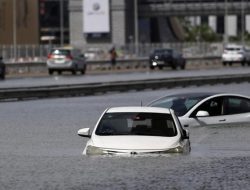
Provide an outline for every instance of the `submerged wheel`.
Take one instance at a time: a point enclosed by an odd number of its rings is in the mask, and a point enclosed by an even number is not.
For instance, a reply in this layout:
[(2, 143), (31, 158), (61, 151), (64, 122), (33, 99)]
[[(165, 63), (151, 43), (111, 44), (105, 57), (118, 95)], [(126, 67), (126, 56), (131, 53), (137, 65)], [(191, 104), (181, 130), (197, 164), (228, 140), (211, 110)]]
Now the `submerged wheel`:
[(54, 71), (50, 69), (48, 71), (49, 75), (52, 75)]

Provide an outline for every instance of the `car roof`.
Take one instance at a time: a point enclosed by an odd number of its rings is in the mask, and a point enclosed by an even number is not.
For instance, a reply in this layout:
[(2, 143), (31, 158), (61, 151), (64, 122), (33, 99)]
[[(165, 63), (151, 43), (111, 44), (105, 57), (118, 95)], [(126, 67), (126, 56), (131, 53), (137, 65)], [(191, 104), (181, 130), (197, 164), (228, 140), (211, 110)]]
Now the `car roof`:
[(60, 49), (65, 50), (69, 50), (76, 49), (74, 47), (70, 46), (63, 46), (61, 47), (55, 47), (52, 49)]
[(225, 47), (226, 48), (243, 48), (245, 46), (234, 44), (230, 44)]
[(173, 49), (169, 48), (156, 48), (158, 49), (154, 49), (154, 51), (173, 51)]
[(217, 94), (221, 94), (223, 93), (211, 92), (187, 92), (183, 93), (171, 94), (163, 97), (185, 97), (189, 98), (194, 97), (200, 97), (207, 96), (205, 97), (212, 96)]
[(117, 112), (122, 113), (120, 112), (125, 113), (135, 112), (146, 113), (160, 113), (171, 114), (170, 109), (166, 108), (151, 107), (139, 106), (132, 106), (130, 107), (114, 107), (107, 109), (106, 113), (119, 113)]
[(182, 93), (172, 94), (165, 96), (159, 98), (149, 103), (148, 105), (152, 105), (151, 104), (163, 99), (171, 97), (184, 98), (196, 98), (203, 97), (203, 99), (204, 99), (211, 96), (237, 96), (242, 97), (249, 98), (248, 96), (244, 95), (231, 93), (217, 92), (185, 92), (187, 93)]

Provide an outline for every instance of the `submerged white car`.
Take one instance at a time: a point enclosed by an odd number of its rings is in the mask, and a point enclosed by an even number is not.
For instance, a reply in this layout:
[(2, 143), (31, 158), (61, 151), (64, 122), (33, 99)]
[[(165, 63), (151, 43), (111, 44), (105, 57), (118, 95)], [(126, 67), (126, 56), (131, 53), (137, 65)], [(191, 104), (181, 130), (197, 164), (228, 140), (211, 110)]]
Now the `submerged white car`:
[(250, 97), (238, 94), (222, 93), (206, 93), (202, 92), (200, 93), (185, 93), (175, 94), (163, 97), (151, 102), (148, 106), (152, 107), (156, 107), (169, 108), (173, 109), (181, 122), (183, 127), (194, 126), (207, 126), (214, 125), (218, 126), (231, 124), (236, 123), (250, 123)]
[(83, 152), (84, 155), (133, 155), (149, 153), (156, 153), (160, 154), (169, 153), (188, 153), (190, 150), (190, 144), (188, 131), (184, 130), (173, 110), (164, 108), (142, 107), (115, 107), (113, 108), (106, 109), (98, 121), (92, 133), (90, 132), (90, 128), (83, 128), (78, 131), (78, 136), (91, 138), (89, 139)]

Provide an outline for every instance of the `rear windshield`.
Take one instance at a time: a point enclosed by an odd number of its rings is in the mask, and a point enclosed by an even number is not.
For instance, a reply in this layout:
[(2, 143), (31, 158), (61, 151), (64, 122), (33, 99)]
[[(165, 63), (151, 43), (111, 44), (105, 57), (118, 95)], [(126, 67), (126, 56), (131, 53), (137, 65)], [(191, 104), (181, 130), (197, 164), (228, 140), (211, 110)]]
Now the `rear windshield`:
[(56, 49), (54, 50), (52, 50), (51, 54), (54, 55), (66, 55), (64, 56), (70, 55), (70, 50), (66, 50)]
[(111, 135), (132, 135), (153, 136), (161, 136), (172, 137), (177, 135), (177, 132), (175, 124), (171, 114), (149, 113), (106, 113), (101, 120), (98, 126), (96, 131), (96, 135), (106, 136)]
[(231, 51), (242, 51), (244, 49), (240, 48), (238, 48), (234, 47), (236, 48), (230, 47), (232, 48), (227, 48), (224, 50)]

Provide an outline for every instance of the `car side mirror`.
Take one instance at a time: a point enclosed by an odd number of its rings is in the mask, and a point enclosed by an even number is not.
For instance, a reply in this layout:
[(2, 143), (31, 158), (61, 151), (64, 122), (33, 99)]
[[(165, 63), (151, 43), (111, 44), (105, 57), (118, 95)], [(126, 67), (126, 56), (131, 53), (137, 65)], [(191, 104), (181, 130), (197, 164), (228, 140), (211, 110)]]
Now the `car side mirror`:
[(91, 137), (90, 132), (90, 128), (83, 128), (79, 130), (78, 131), (78, 135), (82, 137), (86, 137), (90, 138)]
[(205, 117), (209, 116), (209, 113), (206, 111), (201, 110), (197, 112), (196, 117)]

